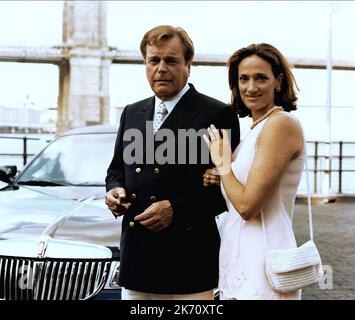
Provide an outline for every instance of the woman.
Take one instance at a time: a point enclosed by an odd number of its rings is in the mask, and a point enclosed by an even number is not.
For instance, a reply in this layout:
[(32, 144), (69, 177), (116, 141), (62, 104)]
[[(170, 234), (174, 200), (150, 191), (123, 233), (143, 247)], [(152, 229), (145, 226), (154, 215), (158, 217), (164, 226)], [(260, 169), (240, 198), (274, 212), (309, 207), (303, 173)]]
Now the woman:
[[(251, 116), (253, 121), (250, 131), (232, 155), (226, 130), (222, 130), (222, 134), (212, 125), (208, 129), (209, 137), (204, 138), (210, 150), (211, 157), (220, 175), (221, 187), (227, 203), (228, 209), (227, 217), (221, 233), (220, 268), (219, 285), (222, 299), (300, 299), (301, 294), (300, 290), (285, 295), (273, 291), (268, 283), (265, 272), (264, 254), (266, 245), (270, 249), (295, 247), (296, 243), (292, 227), (292, 219), (296, 194), (303, 168), (304, 158), (304, 141), (301, 128), (297, 120), (291, 116), (289, 112), (296, 109), (295, 81), (285, 58), (277, 49), (266, 43), (250, 45), (235, 52), (228, 61), (229, 83), (232, 94), (232, 105), (240, 117)], [(218, 178), (209, 171), (204, 176), (204, 184), (219, 182)], [(261, 225), (261, 212), (263, 212), (265, 227), (265, 234)]]

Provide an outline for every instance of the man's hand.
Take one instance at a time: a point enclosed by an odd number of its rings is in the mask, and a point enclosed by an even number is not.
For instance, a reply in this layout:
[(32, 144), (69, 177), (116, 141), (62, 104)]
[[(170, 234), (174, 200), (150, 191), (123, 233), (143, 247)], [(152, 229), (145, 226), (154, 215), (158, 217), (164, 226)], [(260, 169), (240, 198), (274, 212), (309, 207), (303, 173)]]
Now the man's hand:
[(163, 201), (156, 202), (151, 205), (142, 213), (136, 216), (135, 220), (152, 231), (160, 231), (168, 227), (172, 223), (173, 217), (173, 212), (170, 201), (166, 200), (161, 200)]
[(220, 177), (216, 168), (209, 168), (211, 169), (207, 169), (203, 175), (203, 186), (216, 185), (220, 185)]
[(105, 204), (106, 204), (108, 208), (116, 218), (125, 214), (131, 205), (131, 203), (127, 202), (126, 201), (126, 192), (124, 188), (118, 187), (108, 191), (105, 196)]

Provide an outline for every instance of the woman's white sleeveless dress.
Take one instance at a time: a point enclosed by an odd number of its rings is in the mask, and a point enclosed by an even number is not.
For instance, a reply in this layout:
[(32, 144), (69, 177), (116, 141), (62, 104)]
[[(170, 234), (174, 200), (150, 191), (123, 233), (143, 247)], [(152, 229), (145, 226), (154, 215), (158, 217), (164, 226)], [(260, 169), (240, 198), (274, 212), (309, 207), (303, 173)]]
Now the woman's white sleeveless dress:
[[(281, 294), (271, 289), (266, 278), (264, 258), (265, 246), (264, 246), (260, 215), (256, 218), (246, 221), (242, 219), (227, 197), (222, 184), (220, 185), (227, 204), (228, 210), (221, 233), (221, 240), (219, 274), (219, 286), (221, 299), (248, 299), (252, 300), (261, 299), (301, 299), (301, 290), (285, 294)], [(263, 208), (265, 220), (266, 236), (269, 249), (297, 247), (292, 227), (292, 222), (296, 193), (302, 173), (304, 161), (303, 152), (299, 157), (291, 161), (274, 192)], [(256, 150), (256, 144), (259, 134), (267, 120), (265, 119), (252, 129), (238, 147), (233, 154), (232, 171), (240, 183), (245, 184)]]

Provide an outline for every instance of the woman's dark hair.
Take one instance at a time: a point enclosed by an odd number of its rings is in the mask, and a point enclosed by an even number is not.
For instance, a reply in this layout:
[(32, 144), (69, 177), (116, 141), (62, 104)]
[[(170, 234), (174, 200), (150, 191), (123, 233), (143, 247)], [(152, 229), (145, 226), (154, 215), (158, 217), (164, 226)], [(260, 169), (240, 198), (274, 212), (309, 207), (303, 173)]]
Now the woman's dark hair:
[(229, 85), (231, 92), (231, 104), (232, 106), (240, 117), (251, 116), (251, 112), (242, 101), (240, 94), (238, 83), (239, 76), (238, 73), (238, 68), (241, 61), (249, 56), (256, 55), (268, 62), (271, 66), (275, 79), (281, 74), (283, 74), (280, 91), (279, 92), (275, 91), (275, 105), (283, 107), (285, 111), (289, 112), (297, 109), (296, 104), (297, 99), (295, 91), (298, 88), (294, 77), (291, 71), (291, 67), (284, 56), (282, 55), (280, 51), (271, 45), (266, 43), (261, 43), (259, 44), (252, 44), (236, 51), (229, 59), (227, 64)]
[(160, 43), (160, 42), (169, 40), (177, 36), (182, 42), (184, 46), (184, 56), (186, 64), (191, 64), (194, 54), (194, 46), (192, 41), (185, 30), (179, 27), (175, 27), (168, 25), (161, 25), (152, 29), (145, 33), (140, 44), (140, 50), (144, 59), (146, 58), (146, 53), (147, 45), (155, 45)]

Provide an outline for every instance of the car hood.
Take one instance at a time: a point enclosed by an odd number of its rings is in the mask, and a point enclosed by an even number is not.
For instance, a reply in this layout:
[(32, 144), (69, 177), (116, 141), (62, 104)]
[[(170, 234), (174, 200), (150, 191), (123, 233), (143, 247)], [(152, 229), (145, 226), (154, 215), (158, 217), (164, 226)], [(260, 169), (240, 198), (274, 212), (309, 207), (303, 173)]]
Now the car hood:
[[(16, 190), (0, 191), (0, 239), (35, 238), (39, 238), (45, 229), (61, 216), (65, 214), (72, 215), (63, 225), (59, 227), (54, 236), (55, 238), (69, 240), (81, 241), (109, 246), (118, 246), (120, 237), (121, 227), (121, 219), (115, 219), (104, 203), (104, 196), (105, 192), (104, 187), (66, 187), (43, 187), (21, 186)], [(78, 199), (90, 198), (88, 197), (95, 197), (95, 199), (90, 200), (77, 209), (74, 209), (78, 203)]]

